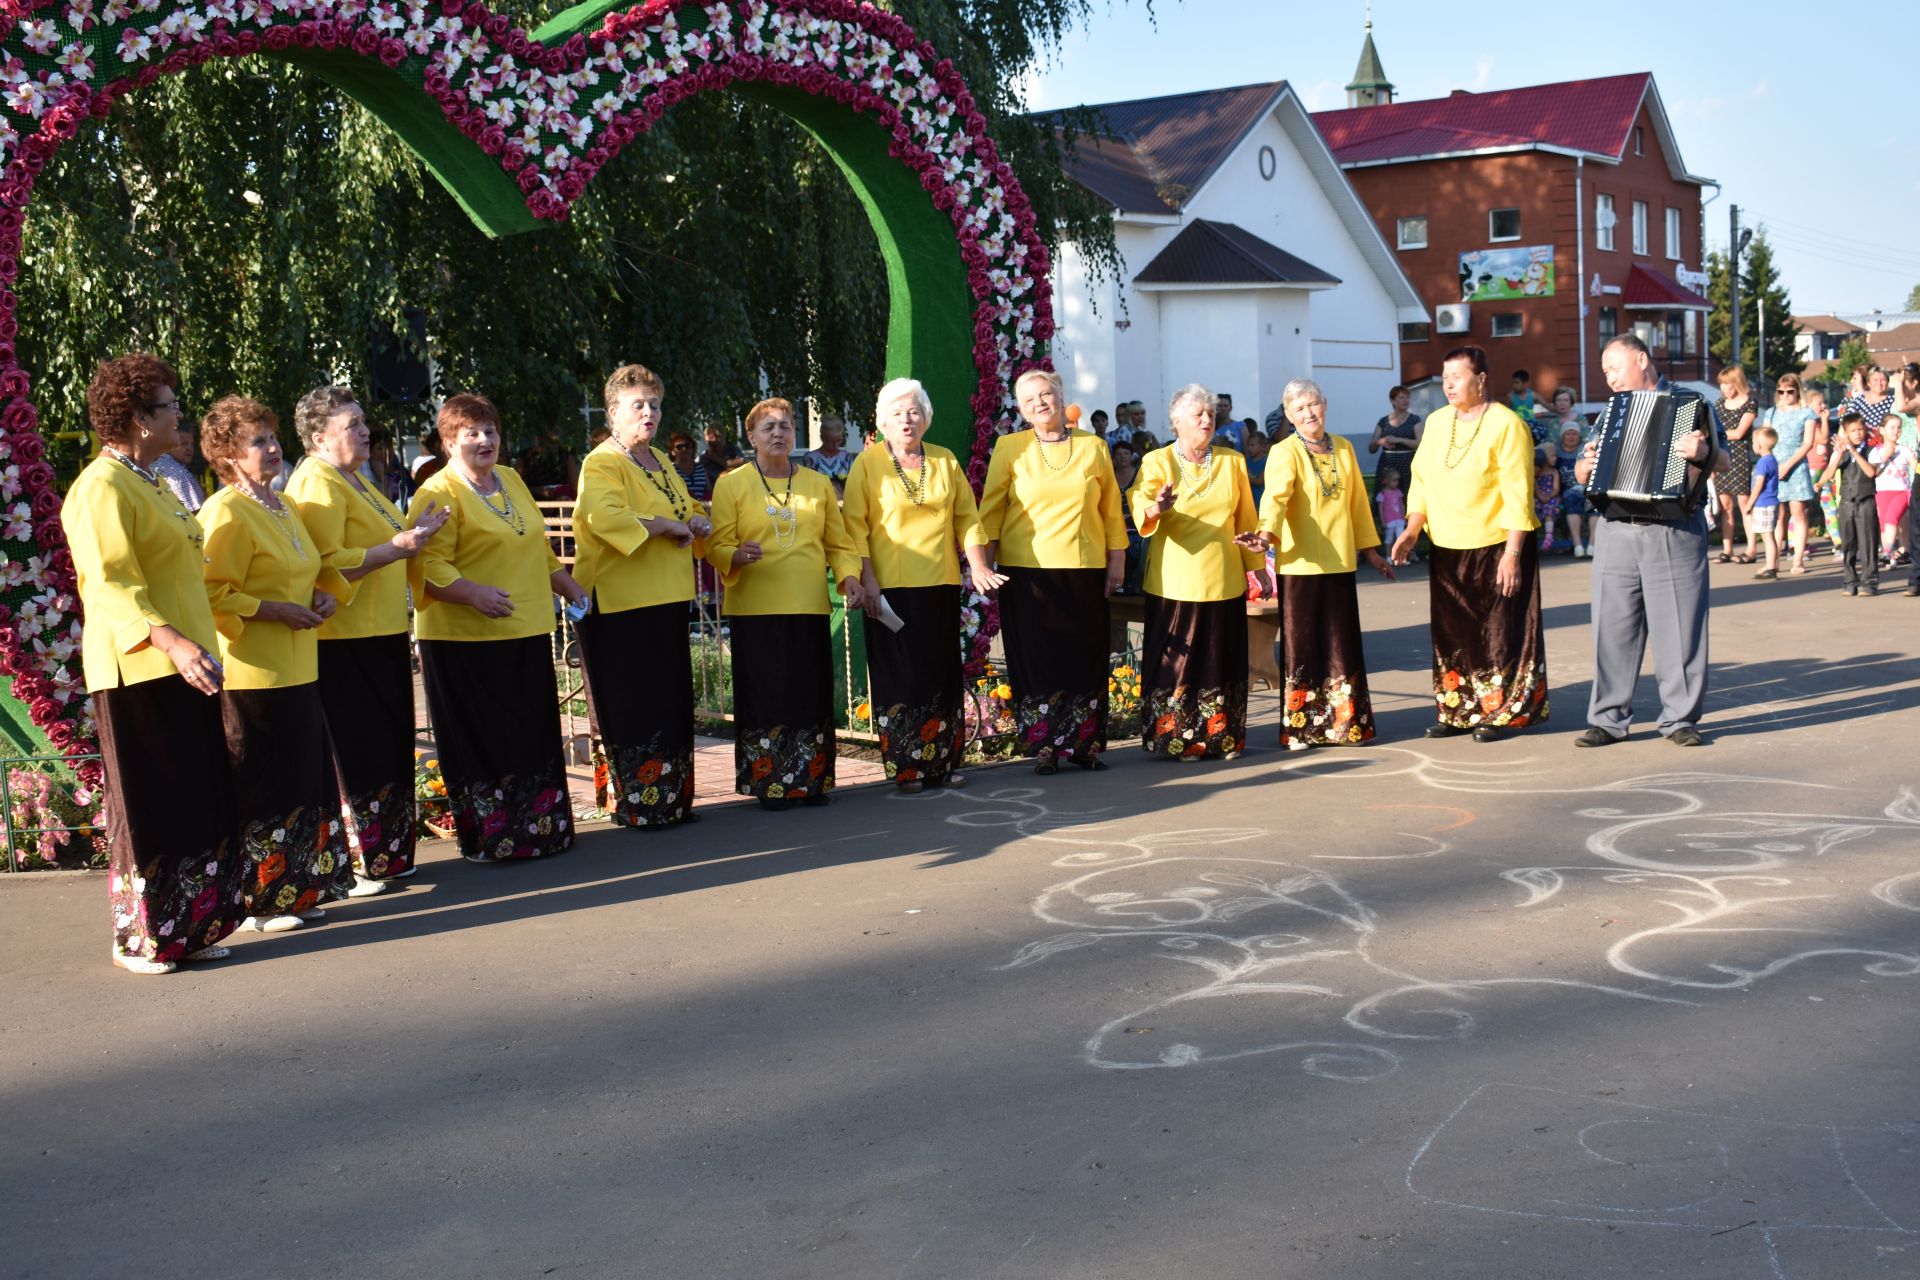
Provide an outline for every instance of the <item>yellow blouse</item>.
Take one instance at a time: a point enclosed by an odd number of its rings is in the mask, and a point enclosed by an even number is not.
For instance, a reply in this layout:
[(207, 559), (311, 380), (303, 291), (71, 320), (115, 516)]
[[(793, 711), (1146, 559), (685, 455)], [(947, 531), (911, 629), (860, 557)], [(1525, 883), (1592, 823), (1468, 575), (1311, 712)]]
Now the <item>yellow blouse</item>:
[(661, 467), (656, 473), (644, 471), (611, 439), (589, 453), (583, 465), (573, 517), (576, 549), (574, 577), (593, 596), (596, 611), (607, 613), (692, 600), (695, 591), (693, 560), (705, 554), (707, 541), (697, 538), (689, 549), (668, 538), (651, 536), (641, 521), (663, 517), (683, 521), (706, 513), (691, 497), (681, 477), (664, 452), (647, 446)]
[(1088, 431), (1072, 429), (1065, 443), (1041, 445), (1030, 428), (999, 438), (994, 448), (980, 504), (980, 522), (988, 543), (998, 542), (997, 563), (1018, 567), (1060, 569), (1105, 568), (1107, 552), (1125, 549), (1128, 543), (1119, 493), (1106, 443)]
[[(370, 549), (387, 542), (405, 527), (405, 517), (387, 498), (367, 488), (357, 489), (333, 464), (310, 456), (296, 467), (283, 496), (295, 506), (319, 550), (324, 567), (342, 572), (362, 566)], [(407, 570), (397, 560), (355, 580), (352, 601), (343, 600), (335, 615), (317, 630), (321, 641), (404, 634), (408, 628)]]
[(906, 472), (908, 480), (924, 487), (917, 504), (895, 472), (890, 450), (883, 444), (862, 451), (853, 464), (846, 481), (843, 516), (856, 556), (870, 558), (882, 588), (957, 585), (961, 582), (956, 545), (986, 546), (972, 490), (954, 453), (940, 446), (923, 443), (924, 457), (920, 472)]
[[(563, 567), (546, 538), (542, 515), (525, 483), (511, 468), (496, 465), (492, 474), (500, 479), (500, 492), (485, 500), (450, 465), (434, 475), (415, 493), (409, 514), (410, 527), (430, 499), (452, 513), (446, 524), (409, 563), (408, 574), (416, 605), (416, 635), (423, 640), (479, 641), (518, 639), (551, 632), (555, 623), (551, 575)], [(426, 584), (445, 587), (462, 578), (502, 590), (510, 596), (515, 611), (505, 618), (489, 618), (469, 606), (434, 600), (425, 590)], [(510, 519), (502, 516), (511, 507)]]
[(317, 629), (295, 629), (278, 622), (252, 621), (264, 600), (309, 605), (317, 586), (345, 604), (355, 592), (339, 573), (325, 565), (296, 507), (286, 502), (284, 513), (276, 514), (236, 488), (229, 487), (212, 495), (197, 514), (205, 534), (205, 589), (219, 634), (219, 658), (225, 668), (224, 687), (242, 690), (293, 687), (317, 681)]
[(1331, 466), (1310, 454), (1297, 435), (1273, 446), (1268, 455), (1265, 490), (1260, 513), (1260, 530), (1276, 537), (1275, 566), (1278, 573), (1295, 575), (1351, 573), (1357, 569), (1359, 551), (1379, 546), (1381, 541), (1356, 455), (1348, 439), (1332, 436)]
[(1147, 593), (1165, 599), (1200, 602), (1242, 598), (1247, 591), (1245, 572), (1262, 567), (1265, 558), (1233, 545), (1234, 535), (1254, 531), (1256, 514), (1244, 455), (1224, 447), (1213, 448), (1208, 479), (1197, 482), (1182, 475), (1173, 444), (1149, 452), (1142, 461), (1130, 494), (1135, 526), (1143, 530), (1162, 485), (1173, 485), (1177, 501), (1148, 534), (1148, 557), (1142, 585)]
[(1437, 546), (1468, 551), (1504, 541), (1509, 531), (1532, 531), (1539, 527), (1534, 511), (1534, 446), (1529, 429), (1507, 406), (1489, 402), (1478, 422), (1455, 430), (1454, 409), (1448, 405), (1431, 414), (1412, 462), (1406, 510), (1425, 513), (1427, 534)]
[[(762, 474), (751, 464), (727, 472), (716, 481), (712, 503), (713, 530), (706, 555), (724, 582), (723, 613), (727, 615), (824, 614), (831, 611), (826, 579), (830, 565), (834, 583), (859, 575), (859, 565), (831, 482), (823, 475), (794, 462), (789, 498), (794, 517), (791, 537), (784, 546), (768, 508), (778, 506), (763, 487)], [(731, 566), (734, 551), (748, 540), (760, 543), (764, 559), (737, 569)], [(789, 499), (786, 479), (765, 481), (780, 500)]]
[(69, 489), (61, 513), (86, 617), (81, 640), (86, 690), (96, 692), (174, 675), (176, 670), (169, 657), (148, 643), (151, 626), (169, 626), (211, 651), (216, 647), (216, 630), (202, 573), (202, 529), (165, 484), (149, 483), (124, 464), (102, 454), (86, 466)]

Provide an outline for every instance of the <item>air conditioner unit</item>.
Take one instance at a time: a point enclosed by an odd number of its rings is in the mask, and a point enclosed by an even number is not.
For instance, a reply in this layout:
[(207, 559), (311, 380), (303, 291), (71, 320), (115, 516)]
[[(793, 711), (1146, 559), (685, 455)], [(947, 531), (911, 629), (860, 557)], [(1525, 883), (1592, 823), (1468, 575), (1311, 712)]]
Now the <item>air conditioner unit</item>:
[(1470, 306), (1464, 303), (1439, 305), (1435, 309), (1435, 331), (1440, 334), (1465, 334), (1470, 332)]

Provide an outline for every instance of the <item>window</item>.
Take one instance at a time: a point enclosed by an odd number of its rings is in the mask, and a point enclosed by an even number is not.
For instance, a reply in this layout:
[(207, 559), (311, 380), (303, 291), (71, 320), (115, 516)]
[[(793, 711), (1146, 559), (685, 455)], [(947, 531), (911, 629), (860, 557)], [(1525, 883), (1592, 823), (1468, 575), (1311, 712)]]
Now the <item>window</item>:
[(1520, 210), (1516, 208), (1490, 210), (1489, 221), (1489, 239), (1495, 241), (1505, 241), (1518, 240), (1521, 236)]
[(1681, 261), (1683, 257), (1681, 241), (1681, 210), (1668, 207), (1665, 211), (1665, 222), (1666, 256), (1673, 261)]
[(1491, 325), (1491, 336), (1497, 338), (1522, 336), (1524, 329), (1523, 318), (1520, 313), (1497, 313), (1492, 316)]
[(1636, 125), (1633, 130), (1634, 155), (1644, 155), (1644, 128)]
[(1599, 312), (1599, 339), (1603, 343), (1610, 341), (1618, 334), (1619, 311), (1614, 307), (1600, 307)]
[(1684, 346), (1683, 351), (1686, 356), (1692, 357), (1698, 355), (1698, 313), (1690, 311), (1684, 314)]
[(1649, 254), (1649, 211), (1646, 202), (1634, 201), (1632, 205), (1632, 237), (1633, 253), (1642, 255)]
[(1427, 322), (1414, 322), (1399, 324), (1399, 340), (1404, 343), (1413, 342), (1424, 342), (1430, 340), (1431, 334), (1431, 325)]
[(1597, 194), (1595, 214), (1596, 245), (1597, 249), (1610, 251), (1615, 248), (1614, 230), (1616, 222), (1614, 199), (1611, 195)]
[(1669, 312), (1666, 319), (1666, 345), (1670, 351), (1677, 354), (1682, 352), (1684, 347), (1684, 328), (1681, 313)]
[(1397, 247), (1402, 250), (1420, 249), (1428, 246), (1428, 220), (1426, 216), (1399, 217), (1397, 224)]

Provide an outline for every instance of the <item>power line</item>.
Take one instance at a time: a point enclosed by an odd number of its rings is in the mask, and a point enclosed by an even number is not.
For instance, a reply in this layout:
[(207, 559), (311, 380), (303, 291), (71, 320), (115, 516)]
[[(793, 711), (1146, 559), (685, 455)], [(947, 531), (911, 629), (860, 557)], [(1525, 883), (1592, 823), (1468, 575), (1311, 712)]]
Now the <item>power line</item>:
[(1920, 272), (1920, 261), (1882, 259), (1878, 260), (1840, 256), (1814, 249), (1798, 243), (1782, 240), (1781, 246), (1795, 254), (1807, 256), (1835, 264), (1869, 270), (1877, 269), (1882, 270), (1894, 269)]
[(1776, 225), (1834, 240), (1849, 241), (1862, 247), (1880, 251), (1895, 253), (1905, 252), (1879, 243), (1837, 233), (1826, 227), (1820, 227), (1801, 224), (1785, 219), (1770, 218), (1760, 220), (1759, 226), (1769, 230)]

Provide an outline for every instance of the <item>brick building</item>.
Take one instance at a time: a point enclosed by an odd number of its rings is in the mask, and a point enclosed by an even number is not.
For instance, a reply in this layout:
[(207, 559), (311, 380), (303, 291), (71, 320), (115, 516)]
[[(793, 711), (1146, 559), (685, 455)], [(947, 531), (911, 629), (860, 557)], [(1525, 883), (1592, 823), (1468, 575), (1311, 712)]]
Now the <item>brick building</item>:
[(1346, 109), (1316, 113), (1313, 119), (1433, 315), (1433, 323), (1400, 325), (1401, 378), (1412, 386), (1437, 377), (1445, 350), (1470, 341), (1489, 352), (1491, 390), (1504, 396), (1510, 372), (1525, 367), (1541, 400), (1561, 383), (1572, 384), (1581, 403), (1605, 397), (1598, 352), (1608, 337), (1631, 329), (1647, 341), (1661, 370), (1679, 381), (1708, 378), (1702, 186), (1719, 184), (1687, 172), (1651, 73), (1641, 73), (1409, 102), (1395, 101), (1369, 32)]

